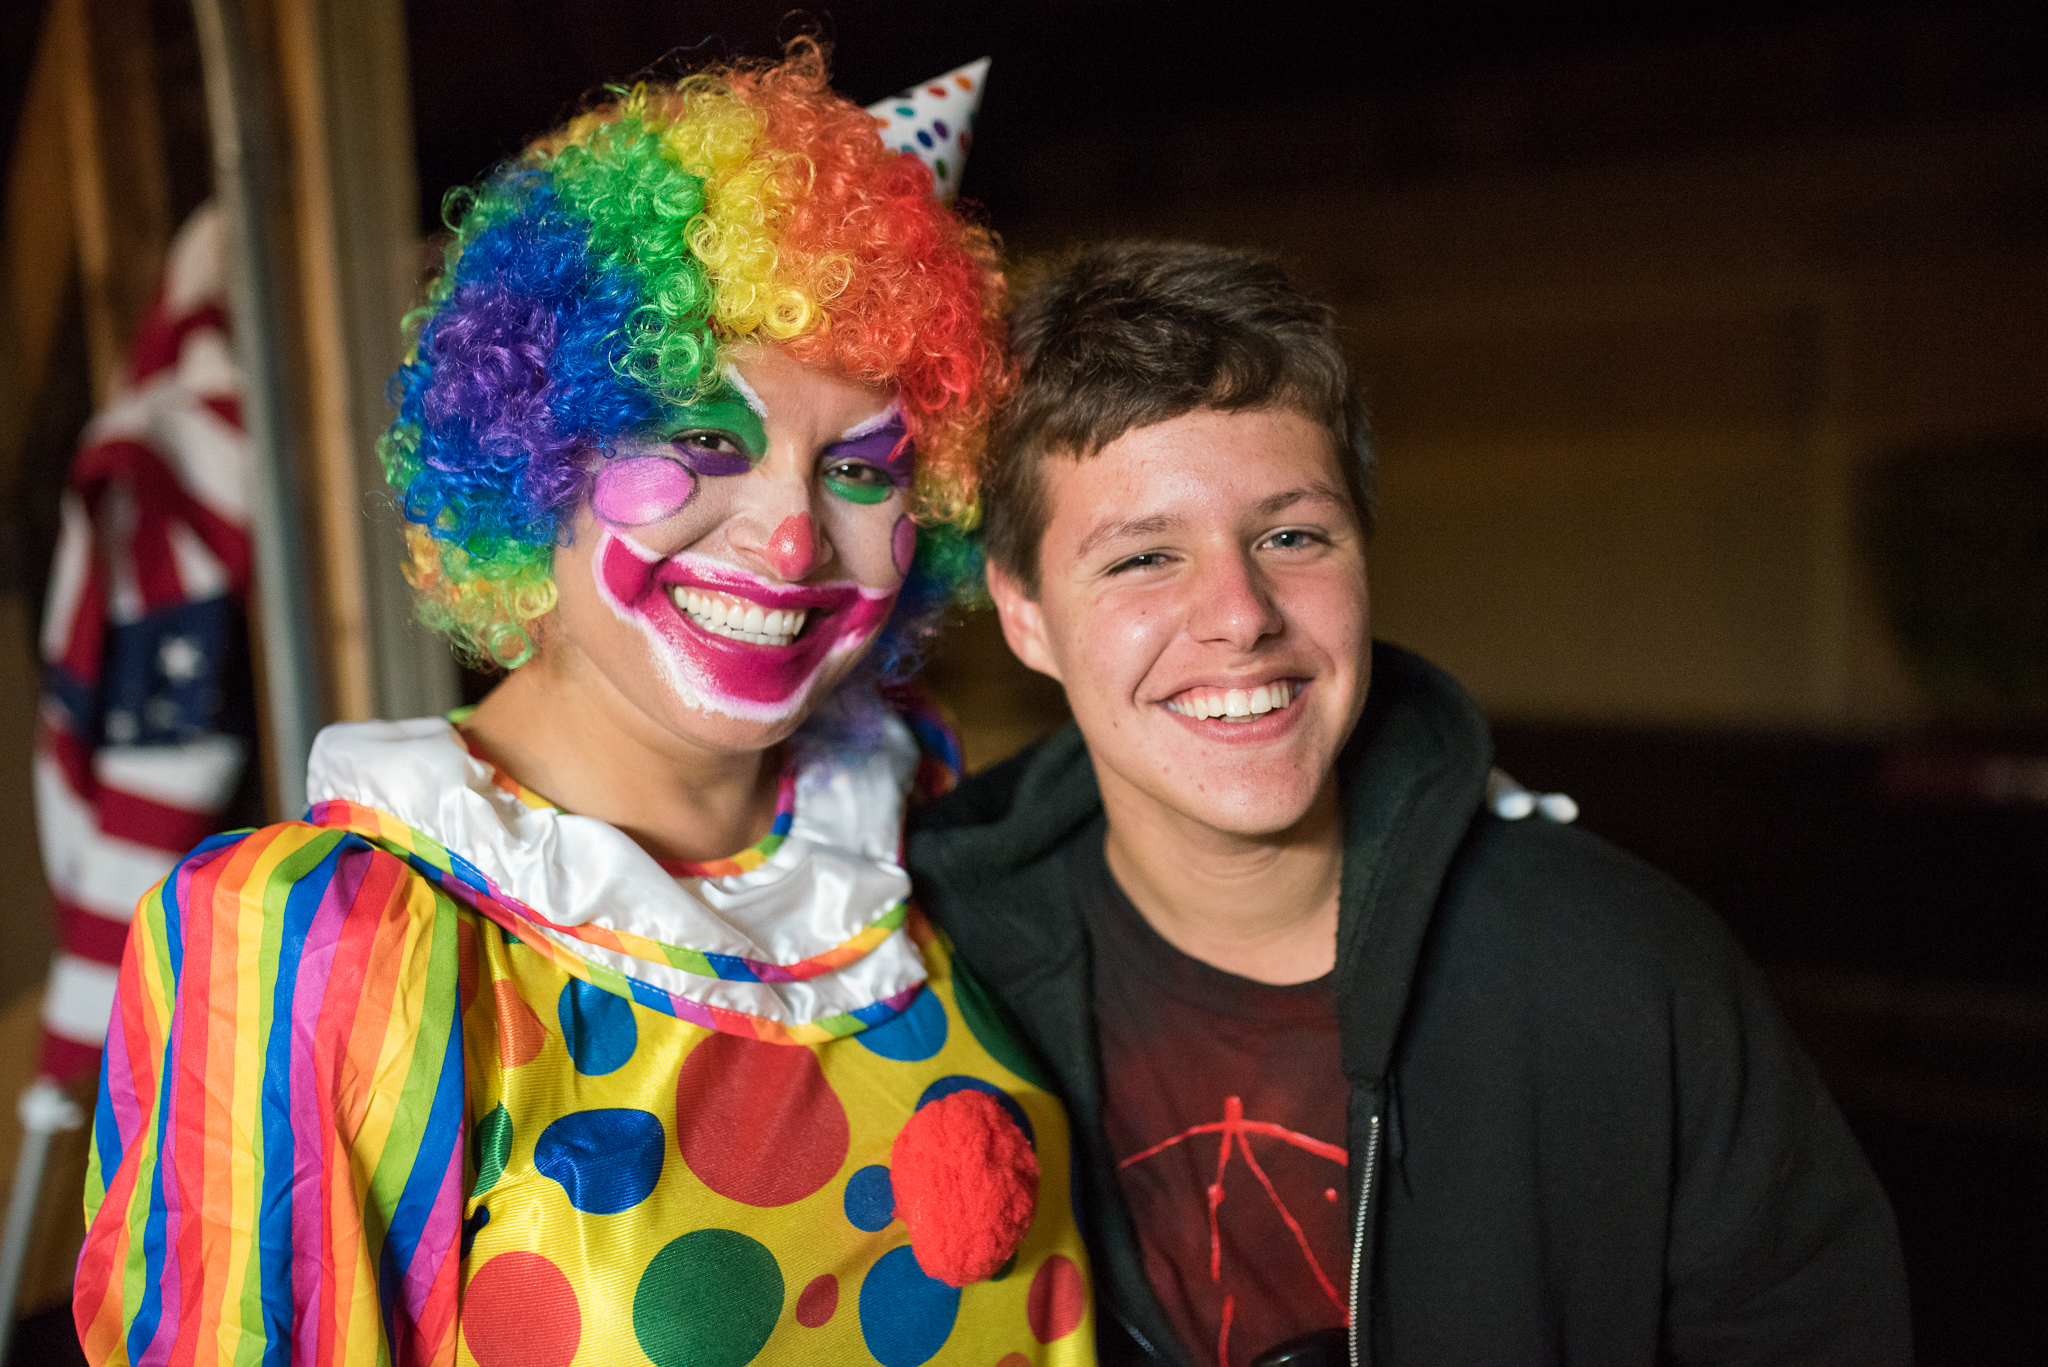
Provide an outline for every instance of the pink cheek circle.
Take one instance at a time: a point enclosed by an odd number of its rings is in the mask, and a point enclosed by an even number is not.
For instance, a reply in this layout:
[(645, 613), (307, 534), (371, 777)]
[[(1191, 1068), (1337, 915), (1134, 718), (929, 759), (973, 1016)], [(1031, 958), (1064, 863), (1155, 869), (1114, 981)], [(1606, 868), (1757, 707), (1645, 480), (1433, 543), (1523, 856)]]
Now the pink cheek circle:
[(650, 456), (608, 460), (595, 482), (591, 503), (598, 517), (610, 525), (625, 527), (646, 525), (674, 515), (689, 503), (696, 490), (696, 478), (676, 460)]
[(908, 575), (916, 550), (916, 527), (908, 516), (901, 516), (895, 524), (892, 535), (892, 547), (894, 562), (900, 574)]

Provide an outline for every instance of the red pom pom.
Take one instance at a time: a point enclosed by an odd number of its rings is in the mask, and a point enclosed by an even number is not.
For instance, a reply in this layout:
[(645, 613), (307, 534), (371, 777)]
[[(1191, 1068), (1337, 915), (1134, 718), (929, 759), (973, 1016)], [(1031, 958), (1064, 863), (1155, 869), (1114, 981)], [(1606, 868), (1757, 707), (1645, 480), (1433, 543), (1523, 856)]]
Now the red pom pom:
[(909, 1229), (915, 1259), (927, 1276), (959, 1288), (994, 1274), (1018, 1247), (1031, 1221), (1039, 1172), (1038, 1160), (1023, 1132), (1001, 1104), (985, 1092), (965, 1088), (918, 1109), (897, 1136), (892, 1149), (891, 1178), (896, 1214)]

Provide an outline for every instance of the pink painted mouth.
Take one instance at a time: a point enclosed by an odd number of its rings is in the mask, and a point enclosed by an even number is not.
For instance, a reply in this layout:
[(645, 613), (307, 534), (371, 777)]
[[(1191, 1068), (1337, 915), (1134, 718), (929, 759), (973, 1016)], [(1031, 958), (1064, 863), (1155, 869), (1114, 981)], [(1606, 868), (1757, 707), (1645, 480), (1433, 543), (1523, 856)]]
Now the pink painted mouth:
[[(619, 532), (605, 531), (595, 558), (599, 591), (613, 611), (649, 636), (673, 684), (707, 708), (747, 720), (780, 721), (803, 705), (825, 665), (865, 647), (886, 621), (897, 592), (871, 590), (849, 580), (807, 585), (778, 585), (699, 555), (658, 557)], [(724, 596), (760, 606), (766, 612), (803, 615), (803, 626), (787, 644), (760, 643), (718, 634), (676, 604), (673, 591)]]

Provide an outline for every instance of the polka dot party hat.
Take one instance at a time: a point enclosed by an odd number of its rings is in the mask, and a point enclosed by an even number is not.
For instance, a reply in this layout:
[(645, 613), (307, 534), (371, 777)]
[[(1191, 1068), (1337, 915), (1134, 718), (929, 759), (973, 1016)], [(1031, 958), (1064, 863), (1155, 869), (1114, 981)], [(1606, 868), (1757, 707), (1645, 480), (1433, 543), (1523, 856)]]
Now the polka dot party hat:
[(936, 194), (948, 203), (956, 196), (970, 143), (990, 58), (985, 57), (869, 106), (866, 111), (882, 123), (880, 134), (884, 144), (919, 157), (932, 169)]

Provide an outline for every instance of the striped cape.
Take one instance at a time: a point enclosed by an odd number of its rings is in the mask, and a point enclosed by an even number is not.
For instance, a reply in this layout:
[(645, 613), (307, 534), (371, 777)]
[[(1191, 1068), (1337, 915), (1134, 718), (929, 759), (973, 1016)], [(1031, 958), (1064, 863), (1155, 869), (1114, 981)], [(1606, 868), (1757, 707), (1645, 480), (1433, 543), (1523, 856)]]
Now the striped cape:
[(450, 895), (396, 854), (353, 832), (295, 823), (209, 839), (182, 860), (137, 910), (107, 1042), (87, 1180), (88, 1235), (74, 1288), (77, 1328), (91, 1362), (276, 1361), (283, 1344), (294, 1362), (441, 1363), (454, 1360), (466, 1110), (458, 1008), (458, 916)]

